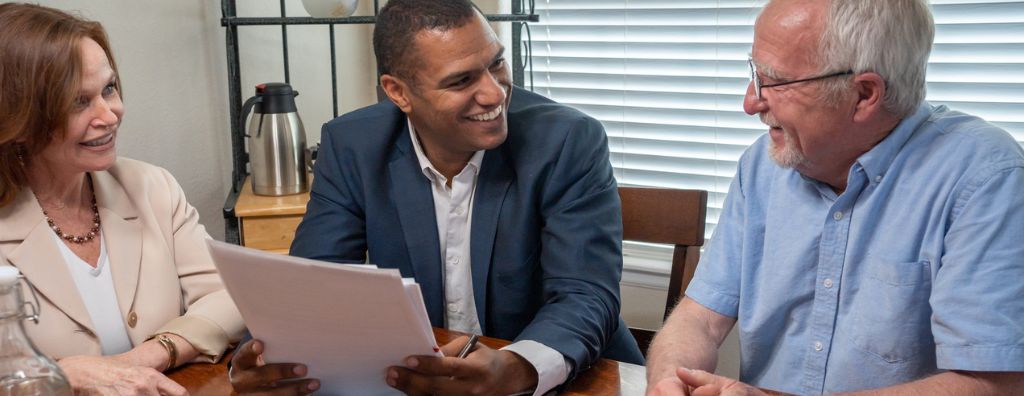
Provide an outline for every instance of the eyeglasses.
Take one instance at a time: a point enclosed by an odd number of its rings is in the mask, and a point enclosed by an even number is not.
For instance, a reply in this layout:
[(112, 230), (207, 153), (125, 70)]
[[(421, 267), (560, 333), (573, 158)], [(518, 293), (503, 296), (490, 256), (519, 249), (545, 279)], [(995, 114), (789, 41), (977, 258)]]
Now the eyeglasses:
[(807, 78), (780, 82), (772, 84), (763, 84), (762, 80), (757, 72), (757, 68), (751, 57), (747, 59), (750, 70), (751, 78), (754, 84), (755, 95), (759, 101), (762, 100), (761, 89), (764, 88), (769, 88), (804, 82), (813, 81), (854, 74), (853, 70), (851, 70)]

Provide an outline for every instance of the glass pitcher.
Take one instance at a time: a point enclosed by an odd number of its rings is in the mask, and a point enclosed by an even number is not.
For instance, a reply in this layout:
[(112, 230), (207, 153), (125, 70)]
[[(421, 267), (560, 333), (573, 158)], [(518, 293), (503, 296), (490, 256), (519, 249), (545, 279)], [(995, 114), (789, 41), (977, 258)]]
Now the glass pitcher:
[[(38, 321), (38, 299), (34, 305), (23, 301), (19, 283), (20, 273), (16, 267), (0, 266), (0, 396), (15, 395), (49, 395), (72, 396), (72, 390), (66, 377), (55, 362), (41, 354), (27, 336), (23, 325), (24, 320)], [(30, 308), (31, 315), (25, 312), (26, 307)]]

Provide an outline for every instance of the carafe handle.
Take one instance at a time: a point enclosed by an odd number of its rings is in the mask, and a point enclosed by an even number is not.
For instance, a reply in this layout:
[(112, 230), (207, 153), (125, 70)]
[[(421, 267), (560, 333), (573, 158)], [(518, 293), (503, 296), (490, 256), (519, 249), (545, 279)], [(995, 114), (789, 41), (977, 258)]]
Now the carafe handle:
[[(246, 100), (242, 107), (242, 110), (240, 114), (240, 119), (238, 120), (240, 129), (244, 131), (244, 137), (251, 137), (246, 130), (245, 123), (255, 104), (262, 102), (263, 96), (256, 95)], [(258, 128), (257, 131), (261, 131), (261, 128)]]
[(40, 303), (35, 289), (24, 275), (18, 275), (19, 281), (23, 282), (28, 289), (33, 298), (33, 301), (24, 301), (22, 305), (27, 307), (31, 313), (24, 316), (24, 319), (32, 321), (37, 325), (39, 322)]

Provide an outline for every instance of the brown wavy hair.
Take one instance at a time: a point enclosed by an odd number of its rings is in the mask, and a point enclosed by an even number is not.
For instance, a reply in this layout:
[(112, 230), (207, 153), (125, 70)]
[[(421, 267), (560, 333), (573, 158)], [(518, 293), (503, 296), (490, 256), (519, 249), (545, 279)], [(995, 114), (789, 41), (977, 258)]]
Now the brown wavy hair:
[[(56, 139), (63, 136), (79, 90), (82, 71), (82, 62), (79, 48), (82, 38), (90, 38), (102, 47), (116, 76), (117, 69), (105, 30), (100, 24), (53, 8), (21, 3), (0, 4), (0, 207), (7, 205), (28, 182), (26, 170), (33, 157)], [(115, 77), (120, 92), (120, 77)]]

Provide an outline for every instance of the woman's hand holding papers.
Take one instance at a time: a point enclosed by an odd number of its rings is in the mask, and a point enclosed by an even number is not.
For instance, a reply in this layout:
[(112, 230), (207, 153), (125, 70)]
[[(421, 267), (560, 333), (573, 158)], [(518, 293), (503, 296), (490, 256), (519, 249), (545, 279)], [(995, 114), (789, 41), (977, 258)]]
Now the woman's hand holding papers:
[(441, 348), (446, 357), (412, 356), (405, 360), (406, 367), (389, 367), (386, 380), (389, 385), (409, 395), (429, 395), (433, 394), (452, 395), (508, 395), (534, 388), (538, 380), (536, 370), (527, 360), (512, 352), (492, 349), (480, 343), (475, 347), (465, 359), (455, 357), (470, 338), (464, 336), (456, 339)]
[(239, 347), (233, 358), (229, 376), (232, 386), (237, 393), (245, 395), (304, 395), (309, 394), (319, 389), (320, 383), (318, 379), (303, 378), (308, 373), (308, 369), (305, 365), (293, 363), (265, 363), (262, 358), (263, 344), (258, 340), (250, 340)]

